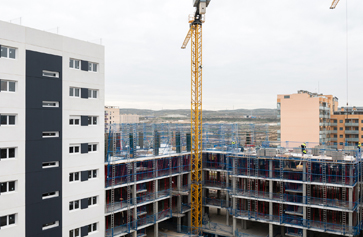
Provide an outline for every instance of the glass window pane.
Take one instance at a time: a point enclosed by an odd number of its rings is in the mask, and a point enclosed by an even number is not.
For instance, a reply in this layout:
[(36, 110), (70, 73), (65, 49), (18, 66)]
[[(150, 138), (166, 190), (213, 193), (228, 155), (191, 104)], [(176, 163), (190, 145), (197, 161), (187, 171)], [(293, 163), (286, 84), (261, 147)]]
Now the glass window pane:
[(15, 55), (16, 51), (14, 48), (9, 48), (9, 58), (15, 59)]
[(14, 92), (15, 92), (15, 82), (9, 82), (9, 91)]
[(70, 59), (69, 67), (72, 68), (74, 67), (74, 60), (72, 59)]
[(78, 97), (79, 97), (79, 89), (77, 88), (75, 88), (75, 96)]
[(9, 182), (8, 186), (9, 184), (8, 190), (10, 191), (14, 191), (15, 189), (15, 181), (13, 181)]
[(91, 98), (92, 94), (92, 90), (88, 90), (88, 98)]
[(9, 148), (9, 158), (15, 158), (15, 148)]
[(4, 158), (3, 159), (7, 158), (7, 149), (1, 149), (1, 154), (0, 158)]
[(73, 119), (70, 119), (69, 122), (70, 125), (73, 125)]
[(0, 81), (1, 83), (1, 91), (7, 91), (7, 81), (2, 80)]
[(76, 172), (75, 175), (75, 180), (79, 180), (79, 172)]
[(95, 222), (93, 225), (93, 231), (96, 231), (97, 229), (97, 224)]
[(72, 147), (69, 148), (69, 153), (74, 153), (74, 148)]
[(73, 173), (70, 173), (69, 177), (69, 181), (72, 182), (73, 180)]
[(73, 88), (70, 88), (69, 95), (72, 96), (74, 95)]
[(9, 225), (12, 224), (16, 223), (15, 222), (15, 214), (11, 214), (13, 215), (9, 215)]
[(94, 72), (97, 72), (97, 65), (99, 64), (94, 64), (93, 69)]
[(92, 71), (92, 63), (88, 63), (88, 71)]
[(97, 117), (92, 117), (93, 123), (93, 125), (97, 125)]
[(92, 175), (91, 171), (88, 171), (88, 178), (91, 178), (92, 176)]
[(73, 202), (70, 202), (69, 205), (69, 210), (73, 210)]
[(4, 217), (0, 217), (0, 227), (8, 225), (7, 224), (7, 216), (2, 216)]
[(91, 121), (92, 117), (88, 117), (88, 125), (92, 124), (91, 123)]
[(75, 125), (79, 125), (79, 119), (75, 119)]
[(7, 125), (7, 116), (1, 116), (1, 125)]
[(9, 125), (15, 125), (15, 116), (9, 116)]
[(88, 198), (88, 204), (89, 206), (92, 205), (91, 200), (91, 198)]
[(93, 151), (97, 151), (97, 145), (95, 143), (93, 146)]
[(7, 184), (5, 181), (4, 183), (0, 183), (0, 192), (2, 193), (7, 192)]
[(92, 145), (88, 145), (88, 152), (91, 152), (92, 150)]
[(75, 237), (79, 237), (79, 229), (75, 229)]
[(97, 197), (93, 197), (93, 204), (97, 204)]
[(7, 57), (7, 48), (3, 47), (1, 47), (1, 57)]
[(96, 178), (97, 176), (97, 170), (93, 170), (93, 178)]
[(97, 91), (95, 91), (97, 90), (93, 91), (93, 98), (97, 98)]
[(75, 148), (75, 153), (78, 153), (79, 151), (79, 147), (77, 145)]
[(75, 60), (75, 68), (78, 69), (79, 69), (80, 60), (79, 62), (79, 60)]
[(93, 231), (91, 229), (91, 225), (88, 225), (88, 232), (89, 232)]
[(74, 237), (73, 232), (73, 230), (70, 230), (69, 235), (69, 237)]
[(79, 208), (79, 201), (78, 200), (74, 202), (74, 208), (77, 209)]

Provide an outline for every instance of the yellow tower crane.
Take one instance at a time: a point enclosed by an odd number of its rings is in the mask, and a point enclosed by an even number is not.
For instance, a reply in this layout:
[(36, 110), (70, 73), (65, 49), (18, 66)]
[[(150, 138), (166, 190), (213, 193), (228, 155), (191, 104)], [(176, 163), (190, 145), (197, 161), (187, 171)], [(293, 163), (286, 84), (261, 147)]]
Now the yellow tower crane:
[(190, 28), (181, 48), (185, 49), (191, 38), (191, 139), (191, 206), (191, 216), (190, 225), (192, 234), (198, 235), (202, 235), (202, 154), (202, 25), (204, 22), (204, 16), (207, 8), (211, 0), (194, 0), (193, 5), (196, 9), (195, 15), (189, 15)]
[(331, 9), (335, 9), (335, 7), (336, 7), (340, 0), (333, 0), (332, 4), (330, 8)]

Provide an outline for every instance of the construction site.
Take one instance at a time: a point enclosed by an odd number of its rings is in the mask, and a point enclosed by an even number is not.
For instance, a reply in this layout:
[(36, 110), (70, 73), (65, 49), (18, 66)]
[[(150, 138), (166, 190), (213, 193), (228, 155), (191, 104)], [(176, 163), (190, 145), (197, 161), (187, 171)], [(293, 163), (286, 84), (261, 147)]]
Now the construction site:
[[(329, 236), (337, 235), (356, 236), (361, 232), (362, 226), (361, 194), (359, 191), (363, 176), (360, 154), (357, 149), (337, 151), (326, 146), (317, 144), (307, 144), (307, 153), (302, 155), (300, 143), (294, 142), (279, 143), (269, 141), (268, 125), (214, 124), (203, 124), (202, 177), (202, 221), (201, 232), (206, 236)], [(107, 153), (105, 164), (106, 210), (106, 236), (194, 236), (190, 227), (191, 215), (191, 140), (189, 124), (120, 124), (111, 127), (106, 139)]]

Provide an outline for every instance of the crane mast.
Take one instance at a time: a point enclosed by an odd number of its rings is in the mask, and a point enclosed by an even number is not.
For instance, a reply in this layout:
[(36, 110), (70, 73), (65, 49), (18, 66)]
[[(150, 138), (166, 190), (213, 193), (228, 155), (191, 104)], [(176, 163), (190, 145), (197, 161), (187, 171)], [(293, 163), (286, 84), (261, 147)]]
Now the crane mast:
[(191, 139), (191, 206), (191, 216), (190, 225), (192, 234), (200, 236), (202, 233), (202, 25), (204, 22), (204, 15), (206, 11), (206, 8), (209, 4), (210, 0), (194, 0), (194, 6), (196, 9), (194, 16), (189, 16), (190, 29), (182, 45), (182, 49), (185, 49), (190, 39), (191, 42)]

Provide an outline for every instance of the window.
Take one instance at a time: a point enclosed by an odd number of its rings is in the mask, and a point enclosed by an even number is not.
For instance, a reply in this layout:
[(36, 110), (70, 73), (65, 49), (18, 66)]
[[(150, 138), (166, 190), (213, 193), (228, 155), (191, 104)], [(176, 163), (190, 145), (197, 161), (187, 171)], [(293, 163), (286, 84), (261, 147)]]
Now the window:
[(88, 89), (88, 98), (97, 98), (98, 90)]
[(96, 152), (97, 150), (97, 144), (88, 144), (88, 152)]
[(334, 129), (336, 132), (337, 128), (338, 127), (334, 127), (333, 131)]
[(88, 173), (88, 177), (89, 179), (96, 178), (97, 178), (97, 170), (89, 170)]
[(59, 196), (59, 192), (58, 191), (54, 191), (54, 192), (43, 193), (42, 195), (42, 199), (47, 199), (57, 197)]
[(42, 167), (43, 169), (50, 168), (59, 167), (59, 162), (57, 161), (53, 161), (51, 162), (44, 162), (42, 163)]
[(70, 94), (68, 94), (72, 97), (80, 97), (80, 88), (70, 87)]
[(343, 135), (338, 136), (341, 138), (343, 138)]
[(43, 101), (42, 103), (42, 107), (59, 107), (59, 102), (51, 101)]
[(0, 151), (0, 159), (8, 159), (15, 158), (15, 148), (1, 148)]
[(15, 84), (16, 82), (14, 81), (0, 80), (1, 85), (0, 88), (1, 86), (1, 91), (10, 92), (15, 92)]
[(363, 135), (361, 135), (361, 138), (363, 138)]
[(92, 224), (88, 225), (88, 233), (89, 233), (97, 231), (97, 223)]
[(15, 215), (17, 214), (10, 214), (12, 215), (2, 216), (0, 218), (0, 227), (8, 226), (14, 224), (15, 224)]
[(1, 46), (1, 58), (8, 58), (15, 59), (16, 57), (16, 48), (14, 48), (6, 46)]
[(69, 125), (77, 126), (80, 125), (80, 117), (78, 116), (71, 116), (69, 120)]
[(334, 138), (337, 138), (337, 135), (334, 135)]
[(80, 63), (81, 61), (79, 60), (70, 58), (69, 67), (75, 69), (80, 69)]
[(88, 116), (88, 125), (97, 125), (97, 117), (95, 116)]
[(55, 72), (43, 70), (43, 75), (42, 73), (43, 76), (48, 77), (59, 78), (59, 72)]
[(343, 123), (343, 120), (339, 120), (339, 123)]
[(59, 137), (59, 132), (43, 132), (42, 135), (43, 138), (46, 138)]
[(343, 142), (338, 143), (341, 145), (343, 145)]
[(88, 206), (96, 205), (97, 203), (97, 196), (92, 197), (88, 198)]
[(0, 183), (0, 193), (4, 193), (11, 192), (15, 191), (15, 181), (8, 181), (10, 182), (6, 182)]
[(69, 235), (69, 237), (80, 237), (80, 229), (78, 228), (76, 229), (70, 230)]
[(43, 230), (45, 230), (57, 227), (58, 225), (59, 227), (59, 221), (54, 221), (49, 223), (43, 224), (42, 229)]
[(339, 127), (339, 130), (343, 130), (343, 127)]
[(78, 145), (71, 145), (69, 148), (69, 153), (80, 153), (80, 146)]
[(74, 201), (69, 202), (69, 210), (81, 209), (80, 208), (80, 204), (79, 206), (80, 201), (78, 200)]
[(290, 97), (290, 95), (286, 95), (285, 94), (284, 99), (289, 99)]
[(17, 116), (13, 115), (1, 115), (1, 123), (2, 127), (4, 125), (15, 125), (15, 117)]
[(69, 182), (75, 182), (80, 180), (80, 172), (72, 172), (74, 173), (70, 173), (69, 176)]
[(89, 62), (88, 65), (88, 71), (90, 71), (97, 72), (98, 66), (98, 64), (97, 63)]

